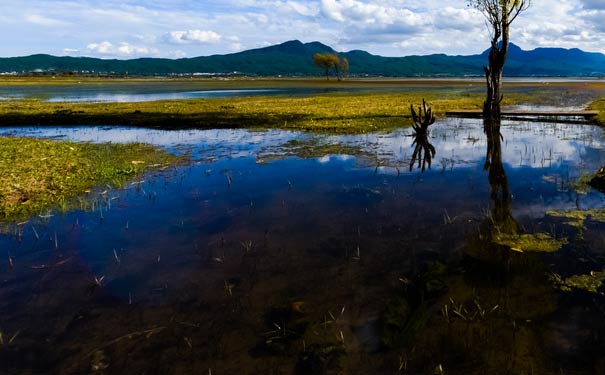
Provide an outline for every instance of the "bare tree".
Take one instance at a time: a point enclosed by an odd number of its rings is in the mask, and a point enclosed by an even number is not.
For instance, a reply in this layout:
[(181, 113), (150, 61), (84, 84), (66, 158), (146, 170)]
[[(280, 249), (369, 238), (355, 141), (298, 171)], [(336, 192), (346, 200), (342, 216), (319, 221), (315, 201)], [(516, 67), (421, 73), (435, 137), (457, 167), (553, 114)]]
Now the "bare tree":
[(436, 151), (435, 147), (430, 143), (429, 134), (429, 126), (435, 122), (435, 117), (431, 109), (423, 99), (422, 107), (418, 107), (418, 112), (415, 111), (413, 105), (410, 106), (411, 113), (413, 120), (414, 140), (412, 145), (415, 147), (409, 167), (411, 172), (416, 161), (418, 162), (418, 167), (424, 172), (428, 163), (429, 170), (431, 167), (432, 159), (435, 157)]
[(487, 94), (483, 111), (485, 117), (495, 118), (499, 118), (500, 114), (500, 104), (503, 98), (502, 92), (502, 74), (508, 53), (509, 39), (509, 28), (513, 21), (517, 18), (519, 14), (527, 10), (531, 4), (531, 0), (468, 0), (469, 4), (483, 13), (488, 27), (490, 31), (491, 43), (491, 49), (489, 55), (489, 65), (484, 67), (487, 83)]
[(343, 57), (339, 57), (339, 60), (337, 65), (336, 68), (337, 77), (339, 81), (343, 80), (348, 73), (349, 73), (349, 64), (348, 59), (347, 59)]

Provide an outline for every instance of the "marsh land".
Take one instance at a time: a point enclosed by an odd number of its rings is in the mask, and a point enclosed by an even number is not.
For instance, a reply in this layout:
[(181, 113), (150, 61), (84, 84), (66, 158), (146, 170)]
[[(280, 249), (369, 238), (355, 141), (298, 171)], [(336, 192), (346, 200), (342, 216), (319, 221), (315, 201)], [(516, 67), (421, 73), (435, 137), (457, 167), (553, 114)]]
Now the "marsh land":
[[(505, 106), (528, 109), (553, 108), (600, 110), (593, 124), (580, 119), (502, 120), (501, 137), (487, 138), (481, 119), (444, 118), (449, 109), (480, 109), (485, 89), (480, 80), (354, 80), (341, 82), (313, 80), (106, 80), (73, 78), (37, 79), (1, 78), (0, 105), (0, 197), (4, 217), (0, 226), (0, 317), (0, 372), (8, 374), (54, 373), (69, 374), (157, 373), (166, 374), (605, 374), (605, 217), (603, 193), (588, 185), (591, 176), (604, 164), (605, 82), (595, 81), (508, 82)], [(421, 138), (411, 129), (410, 105), (418, 106), (425, 98), (438, 116), (427, 137)], [(203, 91), (219, 92), (213, 97), (125, 102), (116, 99), (144, 95), (148, 98)]]
[[(17, 125), (128, 125), (163, 128), (246, 128), (265, 129), (270, 128), (343, 133), (358, 133), (382, 131), (411, 125), (409, 104), (421, 103), (423, 98), (429, 101), (438, 116), (452, 109), (481, 109), (484, 92), (483, 83), (479, 80), (350, 80), (342, 82), (294, 79), (256, 80), (234, 79), (212, 80), (171, 79), (139, 80), (60, 78), (54, 80), (3, 78), (3, 86), (21, 100), (0, 100), (0, 118), (3, 123)], [(567, 82), (542, 80), (537, 82), (513, 82), (508, 85), (504, 105), (523, 104), (562, 107), (583, 107), (600, 98), (605, 88), (605, 82), (596, 80)], [(115, 99), (149, 95), (152, 101), (132, 102), (111, 102), (112, 94)], [(191, 99), (182, 93), (211, 92), (220, 97)], [(180, 94), (183, 100), (152, 100)], [(103, 102), (95, 101), (102, 93)]]

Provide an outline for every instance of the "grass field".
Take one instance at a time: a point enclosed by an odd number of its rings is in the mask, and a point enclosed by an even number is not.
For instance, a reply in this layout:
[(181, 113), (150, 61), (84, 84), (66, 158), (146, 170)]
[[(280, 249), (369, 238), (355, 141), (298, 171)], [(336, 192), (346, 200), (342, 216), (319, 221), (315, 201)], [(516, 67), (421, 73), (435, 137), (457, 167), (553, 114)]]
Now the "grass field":
[(339, 133), (361, 133), (411, 126), (409, 105), (413, 103), (420, 104), (425, 97), (437, 114), (441, 115), (453, 108), (471, 109), (480, 108), (482, 98), (477, 95), (458, 95), (430, 92), (420, 92), (415, 94), (336, 94), (307, 97), (262, 97), (182, 100), (133, 103), (99, 103), (95, 104), (49, 103), (38, 100), (28, 100), (0, 102), (0, 123), (11, 126), (20, 125), (125, 125), (162, 128), (276, 128)]
[[(280, 88), (297, 87), (338, 89), (342, 92), (306, 96), (279, 96), (199, 99), (127, 103), (51, 103), (37, 99), (0, 101), (0, 123), (8, 126), (29, 125), (119, 125), (161, 128), (275, 128), (334, 133), (360, 133), (382, 131), (411, 125), (409, 104), (419, 105), (424, 97), (429, 102), (437, 116), (443, 116), (446, 111), (457, 109), (480, 109), (483, 101), (483, 84), (479, 81), (377, 80), (352, 80), (341, 82), (320, 80), (286, 79), (244, 80), (240, 79), (220, 80), (162, 79), (111, 79), (89, 78), (79, 82), (77, 78), (22, 78), (13, 77), (0, 79), (0, 84), (8, 87), (30, 85), (73, 85), (79, 83), (93, 88), (97, 85), (120, 85), (124, 87), (162, 87), (176, 90), (252, 88)], [(505, 105), (523, 104), (572, 105), (589, 103), (605, 95), (605, 82), (530, 83), (512, 83), (505, 85)]]

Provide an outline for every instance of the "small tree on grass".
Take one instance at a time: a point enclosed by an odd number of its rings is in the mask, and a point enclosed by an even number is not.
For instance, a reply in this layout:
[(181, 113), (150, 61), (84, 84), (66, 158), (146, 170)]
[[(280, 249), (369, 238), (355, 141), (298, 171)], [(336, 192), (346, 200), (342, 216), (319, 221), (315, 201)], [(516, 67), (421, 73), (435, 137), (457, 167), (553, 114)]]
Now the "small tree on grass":
[(325, 70), (325, 74), (327, 79), (329, 80), (330, 71), (333, 69), (336, 71), (338, 71), (339, 62), (340, 60), (338, 56), (334, 54), (328, 53), (323, 54), (317, 53), (313, 57), (313, 61), (315, 65)]

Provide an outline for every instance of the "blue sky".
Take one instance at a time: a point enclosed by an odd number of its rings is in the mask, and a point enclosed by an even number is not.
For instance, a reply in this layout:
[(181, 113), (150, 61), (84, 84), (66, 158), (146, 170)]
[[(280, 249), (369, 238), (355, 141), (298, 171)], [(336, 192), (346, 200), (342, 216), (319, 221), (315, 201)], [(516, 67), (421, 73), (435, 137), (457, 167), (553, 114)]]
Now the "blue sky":
[[(3, 0), (0, 4), (0, 56), (20, 56), (38, 53), (109, 58), (163, 57), (174, 58), (228, 53), (275, 44), (294, 39), (305, 42), (320, 41), (340, 51), (359, 49), (386, 56), (400, 56), (432, 53), (471, 54), (480, 52), (488, 47), (488, 34), (481, 14), (466, 5), (463, 0), (184, 0)], [(513, 23), (512, 41), (525, 49), (540, 47), (580, 48), (589, 51), (605, 53), (605, 0), (533, 0), (533, 7)]]

